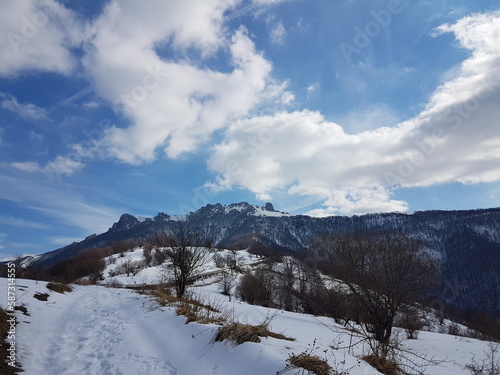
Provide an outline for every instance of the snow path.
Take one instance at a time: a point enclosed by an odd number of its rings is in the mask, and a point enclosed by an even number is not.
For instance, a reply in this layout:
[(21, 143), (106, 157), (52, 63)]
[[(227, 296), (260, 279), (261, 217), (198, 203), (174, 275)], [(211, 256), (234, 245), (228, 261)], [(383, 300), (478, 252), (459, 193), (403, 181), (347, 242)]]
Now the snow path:
[[(20, 337), (32, 325), (38, 326), (38, 335), (31, 335), (29, 342), (30, 349), (26, 351), (26, 359), (23, 363), (25, 374), (52, 374), (125, 375), (129, 374), (144, 375), (154, 374), (177, 375), (177, 369), (172, 364), (153, 355), (139, 354), (137, 346), (142, 346), (150, 340), (151, 333), (142, 332), (135, 324), (131, 324), (134, 320), (130, 313), (133, 307), (137, 307), (138, 296), (126, 291), (119, 291), (96, 287), (85, 287), (63, 296), (52, 292), (46, 304), (54, 307), (39, 312), (26, 327), (20, 326)], [(131, 328), (134, 333), (124, 345), (124, 333)], [(51, 304), (51, 299), (58, 301)], [(42, 302), (33, 301), (33, 304)]]
[[(61, 331), (53, 337), (48, 347), (47, 355), (41, 367), (45, 370), (49, 369), (55, 374), (75, 373), (80, 369), (89, 374), (116, 375), (121, 375), (120, 371), (114, 367), (111, 361), (114, 352), (114, 348), (121, 340), (121, 333), (130, 319), (121, 312), (116, 310), (113, 305), (113, 300), (109, 292), (101, 290), (95, 293), (87, 293), (74, 305), (63, 313), (68, 319)], [(87, 317), (82, 314), (88, 312)]]
[[(275, 373), (284, 368), (286, 356), (282, 349), (280, 340), (270, 339), (261, 344), (247, 343), (237, 347), (226, 343), (214, 343), (213, 338), (217, 329), (216, 325), (185, 324), (185, 317), (176, 316), (172, 308), (159, 308), (148, 297), (140, 295), (130, 290), (105, 288), (98, 286), (75, 286), (73, 291), (64, 295), (50, 291), (45, 287), (45, 283), (23, 280), (26, 285), (18, 299), (18, 305), (26, 305), (30, 316), (19, 315), (21, 322), (17, 325), (18, 343), (18, 355), (25, 375), (162, 375), (260, 374)], [(36, 293), (49, 293), (48, 301), (40, 301), (32, 297)]]

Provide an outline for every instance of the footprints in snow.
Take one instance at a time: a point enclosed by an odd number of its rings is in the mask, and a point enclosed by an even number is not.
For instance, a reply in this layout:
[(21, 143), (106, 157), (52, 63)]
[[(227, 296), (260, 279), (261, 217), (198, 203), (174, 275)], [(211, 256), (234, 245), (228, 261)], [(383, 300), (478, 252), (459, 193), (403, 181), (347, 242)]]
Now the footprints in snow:
[(166, 375), (176, 375), (177, 371), (172, 364), (155, 357), (148, 357), (130, 352), (122, 358), (117, 358), (114, 353), (117, 345), (122, 341), (122, 334), (131, 320), (127, 315), (117, 309), (116, 295), (103, 289), (92, 293), (88, 293), (64, 313), (69, 320), (60, 333), (55, 337), (48, 350), (43, 367), (44, 372), (53, 375), (61, 374), (116, 375), (147, 375), (151, 374)]

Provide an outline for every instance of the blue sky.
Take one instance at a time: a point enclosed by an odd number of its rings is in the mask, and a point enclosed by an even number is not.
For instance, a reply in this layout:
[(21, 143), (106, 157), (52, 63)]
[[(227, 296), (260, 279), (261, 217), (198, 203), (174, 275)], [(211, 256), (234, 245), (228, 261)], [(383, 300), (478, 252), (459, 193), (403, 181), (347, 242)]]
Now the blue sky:
[(180, 215), (209, 203), (248, 202), (261, 205), (270, 200), (281, 211), (319, 216), (431, 209), (470, 209), (500, 206), (500, 106), (500, 8), (495, 1), (323, 0), (204, 0), (108, 1), (4, 0), (0, 11), (0, 257), (45, 252), (107, 230), (124, 212), (149, 217), (161, 212)]

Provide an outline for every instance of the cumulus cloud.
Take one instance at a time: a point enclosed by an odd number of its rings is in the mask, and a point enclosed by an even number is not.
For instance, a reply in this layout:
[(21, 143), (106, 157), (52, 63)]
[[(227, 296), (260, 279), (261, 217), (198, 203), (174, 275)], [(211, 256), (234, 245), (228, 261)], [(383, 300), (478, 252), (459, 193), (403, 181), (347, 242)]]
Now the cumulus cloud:
[[(326, 121), (319, 112), (306, 111), (286, 112), (234, 122), (226, 133), (226, 140), (215, 147), (213, 155), (209, 162), (209, 168), (220, 175), (214, 187), (221, 189), (237, 186), (251, 190), (256, 196), (269, 198), (275, 190), (287, 190), (289, 194), (317, 196), (330, 204), (337, 204), (343, 214), (352, 214), (366, 211), (367, 201), (375, 202), (371, 211), (402, 210), (406, 207), (404, 202), (391, 201), (383, 190), (385, 183), (384, 173), (387, 169), (387, 165), (394, 164), (400, 156), (397, 150), (401, 141), (400, 129), (385, 128), (377, 131), (351, 135), (347, 134), (340, 125)], [(388, 151), (384, 158), (384, 149)]]
[(27, 0), (23, 1), (11, 0), (6, 0), (1, 3), (4, 8), (9, 10), (0, 13), (0, 34), (4, 37), (0, 38), (0, 77), (11, 77), (16, 76), (23, 72), (34, 71), (44, 71), (68, 74), (72, 71), (75, 65), (75, 59), (71, 53), (70, 49), (79, 46), (85, 38), (85, 27), (77, 18), (74, 13), (66, 8), (55, 0)]
[[(216, 130), (222, 128), (228, 120), (244, 116), (261, 101), (268, 91), (282, 87), (270, 79), (271, 65), (256, 49), (245, 28), (241, 27), (230, 35), (226, 35), (222, 25), (224, 12), (234, 7), (235, 1), (223, 0), (208, 2), (199, 0), (181, 1), (157, 1), (147, 6), (133, 1), (112, 1), (94, 25), (93, 50), (86, 57), (84, 63), (87, 71), (94, 81), (97, 94), (107, 99), (131, 121), (127, 128), (112, 127), (106, 130), (103, 139), (93, 145), (108, 155), (131, 164), (138, 164), (156, 159), (158, 149), (163, 149), (168, 157), (174, 158), (185, 152), (193, 151)], [(155, 49), (159, 46), (171, 51), (184, 51), (192, 48), (200, 53), (202, 60), (219, 50), (226, 53), (232, 65), (232, 71), (221, 72), (184, 60), (168, 60), (161, 58)]]
[(236, 186), (248, 189), (260, 197), (272, 198), (273, 192), (284, 190), (291, 194), (316, 197), (325, 207), (310, 214), (322, 215), (407, 210), (406, 202), (392, 199), (393, 188), (425, 186), (456, 181), (464, 183), (500, 181), (500, 138), (497, 126), (500, 96), (500, 47), (498, 40), (500, 29), (500, 13), (466, 17), (453, 25), (445, 25), (438, 29), (440, 33), (453, 32), (463, 48), (471, 50), (471, 56), (463, 62), (455, 75), (436, 90), (424, 111), (414, 118), (392, 127), (382, 127), (349, 135), (341, 125), (328, 121), (318, 112), (306, 111), (284, 112), (233, 122), (226, 132), (224, 141), (215, 147), (208, 168), (219, 176), (208, 185), (215, 189), (227, 189)]

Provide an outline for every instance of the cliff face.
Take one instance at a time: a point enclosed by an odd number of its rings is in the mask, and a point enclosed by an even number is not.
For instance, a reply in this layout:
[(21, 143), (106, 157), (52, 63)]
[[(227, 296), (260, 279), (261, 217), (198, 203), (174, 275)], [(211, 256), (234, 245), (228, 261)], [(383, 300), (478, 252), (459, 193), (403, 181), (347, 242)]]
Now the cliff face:
[[(263, 207), (243, 203), (224, 205), (218, 204), (205, 206), (185, 216), (187, 226), (201, 231), (206, 235), (214, 239), (214, 245), (220, 247), (245, 248), (253, 244), (259, 244), (292, 252), (308, 250), (315, 238), (328, 233), (345, 233), (361, 231), (396, 230), (422, 239), (427, 249), (439, 259), (442, 279), (439, 287), (434, 294), (443, 301), (464, 309), (492, 311), (500, 316), (500, 209), (493, 209), (462, 211), (428, 211), (409, 214), (393, 213), (343, 217), (314, 218), (301, 215), (291, 215), (276, 211), (270, 203)], [(145, 219), (126, 214), (105, 233), (91, 236), (82, 241), (42, 255), (36, 262), (41, 265), (51, 265), (78, 253), (85, 248), (109, 245), (116, 241), (128, 239), (145, 239), (155, 232), (168, 230), (179, 218), (160, 213), (156, 217)]]

